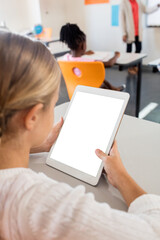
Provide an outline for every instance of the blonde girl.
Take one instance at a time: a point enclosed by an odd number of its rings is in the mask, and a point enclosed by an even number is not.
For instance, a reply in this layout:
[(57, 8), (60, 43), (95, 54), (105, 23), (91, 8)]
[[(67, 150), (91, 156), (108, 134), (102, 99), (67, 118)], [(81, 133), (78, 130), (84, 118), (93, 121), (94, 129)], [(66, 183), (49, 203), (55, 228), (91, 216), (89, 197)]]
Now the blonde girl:
[(15, 34), (4, 32), (0, 32), (0, 140), (0, 239), (9, 240), (60, 240), (65, 239), (74, 240), (121, 239), (125, 240), (130, 239), (158, 239), (160, 235), (160, 197), (153, 195), (146, 194), (135, 182), (129, 175), (123, 165), (115, 142), (110, 154), (110, 156), (108, 156), (100, 150), (96, 150), (96, 154), (104, 161), (104, 167), (108, 177), (108, 181), (120, 191), (124, 198), (129, 208), (128, 213), (112, 209), (108, 204), (96, 202), (92, 194), (85, 194), (85, 189), (81, 186), (72, 189), (69, 185), (52, 180), (42, 173), (36, 173), (28, 168), (29, 153), (39, 151), (49, 151), (56, 138), (63, 123), (63, 119), (52, 129), (54, 117), (53, 112), (58, 96), (60, 77), (61, 76), (59, 68), (55, 60), (48, 50), (43, 44)]

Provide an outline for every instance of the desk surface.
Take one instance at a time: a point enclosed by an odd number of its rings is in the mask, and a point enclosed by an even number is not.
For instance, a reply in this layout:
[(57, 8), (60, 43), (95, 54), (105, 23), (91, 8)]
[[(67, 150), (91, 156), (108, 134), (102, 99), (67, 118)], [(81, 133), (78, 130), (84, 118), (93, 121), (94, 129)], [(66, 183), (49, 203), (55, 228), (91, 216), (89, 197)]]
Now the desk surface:
[(43, 42), (43, 43), (47, 43), (47, 44), (56, 42), (60, 41), (58, 37), (53, 37), (55, 38), (51, 37), (53, 38), (40, 38), (39, 40)]
[(149, 62), (149, 65), (154, 66), (158, 66), (156, 65), (160, 64), (160, 58), (158, 59), (157, 59), (153, 61)]
[[(117, 60), (116, 64), (121, 65), (127, 65), (139, 60), (140, 60), (146, 57), (147, 56), (146, 54), (130, 53), (121, 53), (120, 57)], [(90, 55), (84, 55), (83, 58), (89, 58), (102, 61), (107, 61), (114, 56), (114, 52), (102, 51), (95, 51), (94, 54)]]
[(49, 45), (50, 50), (51, 48), (51, 53), (54, 54), (58, 54), (63, 53), (61, 54), (65, 53), (64, 54), (67, 52), (70, 52), (70, 50), (67, 46), (67, 45), (59, 41), (55, 41), (57, 42), (51, 42)]
[[(160, 189), (159, 185), (160, 181), (160, 149), (159, 145), (160, 139), (160, 125), (152, 122), (147, 121), (124, 115), (123, 119), (116, 138), (118, 143), (119, 150), (124, 164), (129, 173), (146, 191), (151, 193), (160, 194)], [(31, 154), (30, 159), (29, 167), (38, 172), (40, 171), (43, 172), (50, 177), (61, 182), (65, 182), (69, 184), (74, 187), (80, 184), (85, 186), (87, 192), (91, 192), (95, 195), (95, 199), (100, 202), (107, 202), (113, 208), (122, 210), (126, 211), (127, 208), (119, 192), (109, 184), (107, 182), (103, 176), (101, 178), (99, 183), (97, 187), (94, 187), (80, 181), (46, 165), (45, 162), (48, 153), (42, 153), (38, 154)], [(60, 117), (64, 115), (67, 109), (68, 103), (60, 105), (55, 108), (55, 122), (59, 121)]]

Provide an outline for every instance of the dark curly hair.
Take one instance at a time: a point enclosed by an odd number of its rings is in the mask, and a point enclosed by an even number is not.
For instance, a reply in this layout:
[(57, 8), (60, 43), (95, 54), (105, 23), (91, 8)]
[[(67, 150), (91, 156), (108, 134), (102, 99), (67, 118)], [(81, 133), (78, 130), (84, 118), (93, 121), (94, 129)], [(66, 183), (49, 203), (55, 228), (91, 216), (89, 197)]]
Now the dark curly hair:
[(67, 44), (70, 49), (73, 50), (77, 50), (79, 46), (79, 44), (85, 41), (86, 41), (86, 36), (80, 29), (77, 24), (73, 24), (67, 23), (66, 25), (62, 26), (61, 30), (60, 31), (60, 41), (61, 41)]

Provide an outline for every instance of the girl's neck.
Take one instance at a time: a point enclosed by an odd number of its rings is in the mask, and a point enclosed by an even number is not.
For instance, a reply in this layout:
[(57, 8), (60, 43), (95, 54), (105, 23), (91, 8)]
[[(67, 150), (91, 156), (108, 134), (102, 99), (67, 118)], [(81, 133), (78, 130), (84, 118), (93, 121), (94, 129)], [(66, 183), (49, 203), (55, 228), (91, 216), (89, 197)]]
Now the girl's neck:
[(81, 51), (79, 50), (71, 50), (71, 53), (72, 57), (81, 57), (82, 55)]
[(3, 144), (3, 142), (0, 146), (0, 169), (15, 168), (20, 168), (18, 167), (26, 168), (28, 167), (29, 155), (30, 150), (29, 147), (26, 146), (25, 143), (21, 142), (19, 143), (12, 140), (10, 140)]

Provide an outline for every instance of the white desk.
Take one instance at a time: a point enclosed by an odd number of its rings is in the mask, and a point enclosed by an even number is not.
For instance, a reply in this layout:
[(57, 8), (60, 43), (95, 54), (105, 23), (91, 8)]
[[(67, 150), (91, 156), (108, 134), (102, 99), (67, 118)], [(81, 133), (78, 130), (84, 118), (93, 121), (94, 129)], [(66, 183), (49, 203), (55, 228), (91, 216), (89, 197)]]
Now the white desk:
[(154, 66), (158, 66), (156, 65), (160, 64), (160, 58), (158, 59), (157, 59), (153, 61), (149, 62), (149, 65)]
[(70, 50), (67, 46), (66, 44), (62, 43), (58, 37), (54, 37), (56, 38), (46, 39), (40, 39), (38, 40), (42, 42), (48, 47), (49, 47), (50, 50), (52, 54), (56, 57), (58, 57), (64, 55), (66, 53), (70, 52)]
[[(160, 63), (160, 58), (158, 59), (157, 59), (153, 61), (149, 62), (148, 66), (149, 65), (153, 67), (153, 72), (158, 72), (157, 65), (159, 65)], [(160, 70), (159, 69), (159, 71), (160, 71)]]
[(39, 41), (43, 42), (45, 45), (49, 47), (50, 44), (52, 43), (59, 42), (60, 41), (58, 37), (53, 37), (55, 38), (40, 38)]
[(70, 52), (70, 50), (67, 46), (67, 45), (61, 42), (59, 38), (59, 37), (50, 38), (46, 39), (48, 38), (42, 38), (38, 39), (34, 37), (36, 36), (31, 36), (32, 39), (37, 40), (43, 43), (48, 47), (49, 47), (50, 50), (52, 54), (56, 57), (58, 57), (64, 55), (66, 53)]
[[(120, 153), (124, 164), (130, 174), (145, 190), (151, 193), (160, 194), (160, 149), (159, 145), (160, 139), (160, 125), (155, 123), (139, 119), (125, 115), (123, 119), (117, 135), (117, 140), (119, 148)], [(43, 172), (50, 177), (61, 182), (67, 183), (74, 187), (80, 184), (85, 186), (87, 192), (91, 192), (95, 195), (95, 199), (100, 202), (105, 202), (109, 203), (111, 207), (122, 210), (126, 211), (127, 208), (119, 192), (106, 182), (106, 181), (102, 175), (99, 183), (97, 187), (93, 187), (50, 167), (45, 164), (47, 153), (31, 154), (29, 167), (38, 172), (40, 171)], [(68, 103), (60, 105), (55, 108), (55, 122), (59, 121), (60, 117), (64, 115), (68, 105)]]
[[(130, 53), (121, 53), (119, 58), (117, 60), (116, 64), (121, 65), (127, 65), (131, 64), (136, 61), (140, 59), (142, 59), (146, 57), (148, 55), (144, 54)], [(99, 60), (104, 62), (109, 60), (110, 59), (114, 56), (114, 52), (110, 51), (112, 52), (106, 51), (95, 51), (94, 54), (90, 55), (83, 55), (82, 58), (90, 58), (95, 60)]]
[(54, 42), (50, 42), (49, 45), (50, 50), (51, 48), (51, 53), (57, 57), (61, 56), (69, 52), (70, 52), (70, 50), (67, 46), (67, 45), (63, 43), (58, 40), (59, 41)]
[[(142, 65), (142, 59), (148, 56), (146, 54), (134, 53), (121, 53), (121, 54), (116, 63), (119, 67), (120, 72), (121, 71), (128, 68), (132, 66), (138, 65), (137, 87), (136, 98), (136, 109), (135, 116), (138, 117), (140, 108), (141, 83), (141, 79), (142, 69), (141, 71)], [(82, 56), (85, 58), (89, 58), (102, 61), (107, 61), (114, 56), (114, 52), (102, 51), (104, 52), (96, 51), (95, 50), (95, 54), (90, 55), (86, 55)]]

